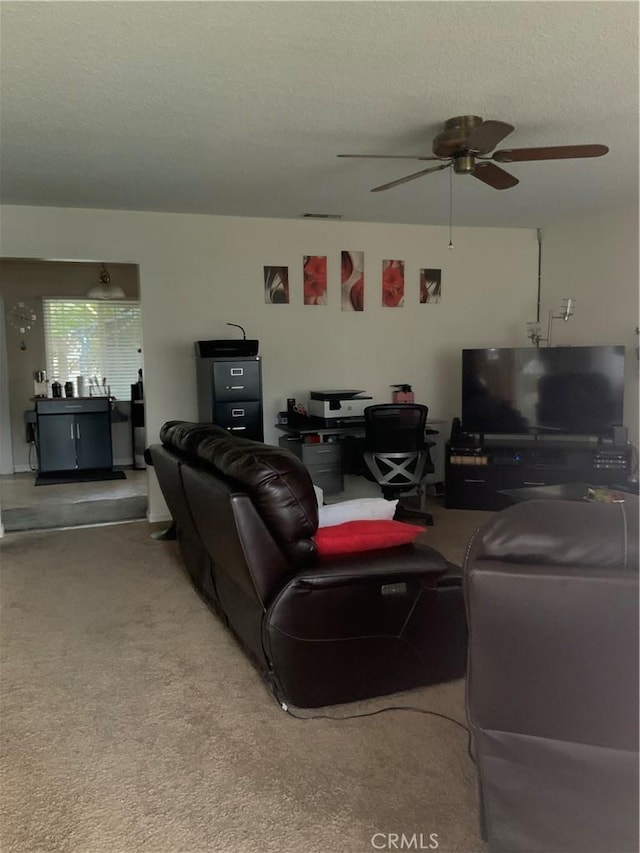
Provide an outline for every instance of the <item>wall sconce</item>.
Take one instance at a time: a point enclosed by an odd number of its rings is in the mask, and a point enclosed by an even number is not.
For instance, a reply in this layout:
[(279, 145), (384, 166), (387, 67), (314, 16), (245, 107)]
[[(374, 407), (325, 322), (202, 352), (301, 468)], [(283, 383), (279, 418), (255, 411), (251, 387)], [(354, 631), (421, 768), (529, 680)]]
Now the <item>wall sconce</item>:
[(117, 285), (112, 284), (109, 274), (103, 262), (98, 284), (91, 287), (87, 293), (88, 299), (110, 300), (121, 299), (125, 299), (125, 294), (123, 289)]
[(549, 347), (551, 344), (552, 324), (554, 320), (562, 320), (566, 322), (574, 315), (575, 299), (571, 298), (563, 298), (560, 314), (554, 315), (553, 310), (549, 310), (548, 314), (547, 333), (547, 337), (542, 337), (542, 331), (540, 321), (530, 322), (527, 323), (527, 337), (535, 347), (539, 347), (541, 342), (545, 342)]

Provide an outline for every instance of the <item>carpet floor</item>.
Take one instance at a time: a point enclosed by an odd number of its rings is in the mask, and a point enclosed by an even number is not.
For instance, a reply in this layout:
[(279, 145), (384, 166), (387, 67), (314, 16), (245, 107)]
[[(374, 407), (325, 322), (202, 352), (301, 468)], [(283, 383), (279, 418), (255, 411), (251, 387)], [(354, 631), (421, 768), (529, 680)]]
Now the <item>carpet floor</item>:
[[(444, 853), (477, 853), (486, 849), (479, 838), (475, 769), (467, 753), (467, 733), (446, 719), (405, 710), (352, 719), (296, 719), (281, 710), (231, 636), (197, 596), (183, 572), (175, 543), (151, 540), (150, 533), (165, 526), (138, 522), (104, 527), (8, 534), (0, 543), (2, 629), (1, 737), (2, 807), (0, 847), (4, 853), (276, 853), (371, 853), (391, 833), (416, 835), (426, 845), (432, 832)], [(458, 682), (319, 711), (339, 718), (401, 704), (435, 711), (464, 722), (464, 683)], [(459, 563), (467, 536), (458, 516), (456, 542), (445, 556)], [(441, 517), (426, 535), (436, 548), (435, 533), (449, 540), (447, 524)]]

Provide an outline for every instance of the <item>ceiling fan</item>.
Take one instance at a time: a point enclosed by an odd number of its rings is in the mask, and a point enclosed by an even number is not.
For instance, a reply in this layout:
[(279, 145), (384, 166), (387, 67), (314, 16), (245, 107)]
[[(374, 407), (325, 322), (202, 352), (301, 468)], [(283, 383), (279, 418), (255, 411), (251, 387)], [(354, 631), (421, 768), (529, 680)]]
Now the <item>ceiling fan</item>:
[(512, 125), (500, 121), (484, 120), (478, 116), (469, 115), (453, 117), (445, 122), (444, 130), (435, 137), (432, 146), (433, 156), (344, 154), (336, 155), (343, 158), (410, 159), (421, 161), (440, 160), (439, 164), (373, 188), (370, 192), (379, 192), (434, 172), (452, 167), (456, 174), (469, 174), (496, 189), (503, 190), (518, 185), (518, 179), (491, 161), (502, 163), (530, 161), (597, 157), (602, 156), (610, 150), (607, 146), (598, 144), (506, 149), (490, 152), (515, 129)]

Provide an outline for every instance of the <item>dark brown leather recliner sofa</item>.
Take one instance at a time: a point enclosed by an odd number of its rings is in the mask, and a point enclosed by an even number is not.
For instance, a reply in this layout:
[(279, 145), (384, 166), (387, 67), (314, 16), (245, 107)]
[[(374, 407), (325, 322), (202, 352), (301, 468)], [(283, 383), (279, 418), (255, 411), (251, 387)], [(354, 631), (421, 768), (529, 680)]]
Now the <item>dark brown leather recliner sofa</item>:
[(517, 504), (495, 515), (474, 535), (463, 567), (469, 632), (467, 707), (480, 786), (481, 822), (492, 853), (631, 853), (638, 848), (638, 501), (631, 496), (622, 504), (535, 500)]
[(466, 661), (466, 627), (460, 578), (435, 549), (417, 543), (338, 557), (319, 559), (313, 538), (318, 526), (318, 507), (309, 472), (295, 455), (281, 448), (239, 438), (217, 426), (170, 421), (161, 428), (160, 443), (147, 449), (146, 458), (153, 467), (174, 522), (184, 563), (197, 590), (231, 630), (279, 701), (302, 707), (315, 707), (388, 694), (464, 676)]

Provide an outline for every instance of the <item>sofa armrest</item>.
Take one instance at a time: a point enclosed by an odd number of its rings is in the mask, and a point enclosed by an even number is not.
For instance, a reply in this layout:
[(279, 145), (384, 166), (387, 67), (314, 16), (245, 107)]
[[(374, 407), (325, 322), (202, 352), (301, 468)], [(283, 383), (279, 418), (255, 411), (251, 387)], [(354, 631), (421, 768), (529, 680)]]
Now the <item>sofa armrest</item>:
[(540, 500), (527, 501), (511, 506), (495, 515), (477, 530), (469, 545), (465, 562), (470, 568), (488, 560), (503, 564), (506, 571), (513, 571), (523, 565), (553, 566), (557, 572), (578, 567), (580, 571), (603, 570), (638, 571), (638, 501), (629, 495), (627, 502), (610, 504), (580, 501)]
[(448, 564), (444, 557), (437, 551), (431, 547), (418, 544), (410, 544), (396, 547), (325, 558), (296, 574), (295, 579), (297, 583), (316, 588), (334, 586), (360, 580), (364, 581), (374, 578), (405, 578), (422, 579), (430, 586), (435, 586), (438, 579), (447, 572)]
[[(470, 638), (469, 649), (468, 704), (472, 728), (515, 733), (534, 738), (589, 744), (621, 750), (638, 748), (638, 550), (637, 513), (630, 505), (559, 501), (529, 501), (509, 507), (491, 518), (476, 533), (465, 562), (464, 587)], [(517, 703), (504, 702), (505, 692), (518, 697)]]
[(322, 560), (292, 576), (271, 603), (264, 622), (263, 643), (277, 680), (278, 692), (294, 705), (314, 707), (393, 693), (431, 683), (458, 678), (463, 674), (466, 660), (466, 629), (461, 586), (440, 591), (439, 580), (446, 573), (447, 563), (439, 553), (428, 547), (405, 545), (397, 547)]

